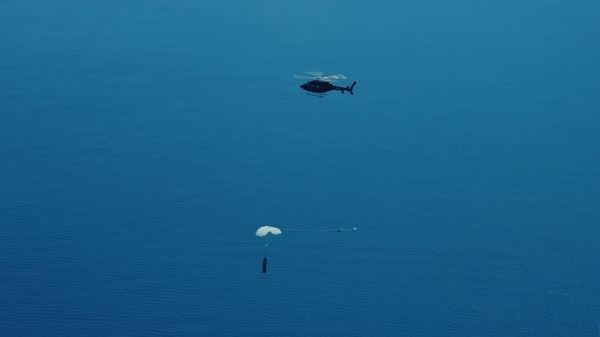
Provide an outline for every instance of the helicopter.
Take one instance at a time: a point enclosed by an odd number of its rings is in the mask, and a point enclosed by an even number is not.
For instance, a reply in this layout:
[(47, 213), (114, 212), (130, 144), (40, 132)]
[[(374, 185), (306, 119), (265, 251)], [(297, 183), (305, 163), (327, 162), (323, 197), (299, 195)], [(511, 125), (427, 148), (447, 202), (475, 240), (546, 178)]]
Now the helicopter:
[(327, 92), (335, 90), (339, 91), (343, 94), (347, 91), (353, 96), (353, 89), (357, 82), (355, 81), (349, 86), (339, 86), (333, 83), (336, 81), (348, 78), (346, 76), (341, 74), (333, 75), (325, 75), (320, 72), (306, 72), (307, 75), (297, 75), (293, 77), (300, 79), (309, 79), (311, 80), (299, 86), (308, 93), (307, 94), (316, 96), (323, 97)]

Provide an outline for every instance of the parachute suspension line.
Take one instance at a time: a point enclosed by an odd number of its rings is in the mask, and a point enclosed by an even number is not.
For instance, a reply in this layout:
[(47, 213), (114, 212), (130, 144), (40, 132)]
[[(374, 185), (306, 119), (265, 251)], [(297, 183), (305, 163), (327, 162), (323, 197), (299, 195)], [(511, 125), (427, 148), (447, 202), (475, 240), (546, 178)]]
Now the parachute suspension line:
[(262, 273), (266, 273), (267, 271), (267, 257), (268, 243), (265, 243), (264, 250), (264, 254), (262, 262)]

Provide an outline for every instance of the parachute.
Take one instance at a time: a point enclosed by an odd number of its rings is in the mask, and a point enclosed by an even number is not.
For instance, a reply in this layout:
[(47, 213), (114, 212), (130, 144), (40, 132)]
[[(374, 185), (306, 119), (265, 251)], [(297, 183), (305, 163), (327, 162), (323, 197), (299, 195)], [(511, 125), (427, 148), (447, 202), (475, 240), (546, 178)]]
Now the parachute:
[(263, 226), (259, 228), (258, 228), (255, 234), (256, 236), (260, 237), (264, 237), (268, 235), (269, 234), (274, 235), (278, 235), (282, 234), (282, 232), (279, 228), (270, 226)]
[[(263, 238), (270, 234), (271, 235), (278, 235), (282, 234), (282, 232), (279, 228), (271, 226), (263, 226), (259, 228), (258, 228), (255, 234), (258, 238), (259, 237)], [(263, 256), (262, 265), (262, 272), (265, 273), (267, 272), (267, 255), (268, 243), (265, 243), (264, 258)]]

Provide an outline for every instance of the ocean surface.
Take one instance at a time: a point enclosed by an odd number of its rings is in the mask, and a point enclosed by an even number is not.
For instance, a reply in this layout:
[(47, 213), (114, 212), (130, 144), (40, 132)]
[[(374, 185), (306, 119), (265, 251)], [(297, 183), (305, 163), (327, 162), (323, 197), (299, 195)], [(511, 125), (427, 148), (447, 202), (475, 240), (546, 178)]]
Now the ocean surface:
[[(591, 0), (417, 1), (135, 0), (131, 1), (1, 0), (0, 11), (0, 337), (83, 336), (445, 336), (598, 336), (600, 325), (600, 23), (600, 2)], [(334, 92), (323, 98), (305, 95), (293, 75), (308, 71), (346, 74), (345, 85), (358, 80), (354, 96)], [(254, 236), (255, 229), (269, 223), (285, 231), (270, 241), (268, 274), (260, 273), (264, 241)], [(354, 226), (359, 230), (347, 232), (325, 231)]]

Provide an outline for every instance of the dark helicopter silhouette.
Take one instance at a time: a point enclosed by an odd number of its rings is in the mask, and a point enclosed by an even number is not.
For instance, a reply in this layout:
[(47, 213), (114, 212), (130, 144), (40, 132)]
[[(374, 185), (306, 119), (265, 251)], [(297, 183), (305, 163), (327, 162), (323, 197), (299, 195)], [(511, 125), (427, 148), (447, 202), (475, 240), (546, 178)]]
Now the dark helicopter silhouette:
[(311, 80), (299, 86), (309, 94), (313, 94), (317, 96), (323, 97), (327, 92), (335, 90), (337, 91), (341, 91), (342, 94), (347, 91), (353, 96), (353, 89), (357, 82), (355, 81), (349, 86), (339, 86), (333, 83), (337, 80), (342, 79), (346, 79), (346, 76), (340, 74), (336, 75), (324, 75), (319, 72), (307, 72), (307, 74), (312, 75), (311, 77), (301, 76), (295, 76), (296, 78), (301, 79), (311, 79)]

